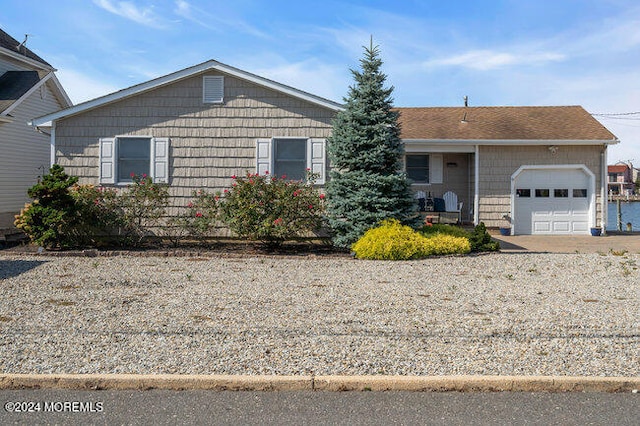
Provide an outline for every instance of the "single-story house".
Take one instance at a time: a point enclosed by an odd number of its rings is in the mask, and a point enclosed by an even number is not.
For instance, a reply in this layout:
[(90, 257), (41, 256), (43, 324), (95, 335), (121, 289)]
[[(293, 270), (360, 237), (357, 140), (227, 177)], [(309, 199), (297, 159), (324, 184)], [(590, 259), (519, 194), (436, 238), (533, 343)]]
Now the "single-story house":
[[(131, 183), (130, 173), (148, 173), (155, 181), (169, 184), (174, 213), (187, 204), (194, 189), (222, 190), (231, 184), (230, 176), (249, 172), (284, 174), (292, 178), (302, 177), (308, 167), (320, 175), (319, 186), (325, 183), (330, 165), (324, 144), (332, 129), (332, 118), (343, 108), (340, 104), (212, 60), (33, 120), (32, 125), (50, 132), (56, 161), (83, 183), (119, 186)], [(400, 108), (401, 136), (405, 142), (407, 171), (416, 189), (440, 198), (445, 192), (455, 192), (463, 206), (462, 220), (475, 223), (483, 222), (490, 227), (501, 226), (507, 216), (515, 234), (589, 234), (589, 228), (603, 223), (606, 215), (606, 147), (619, 141), (580, 106), (564, 107), (504, 107)]]
[(37, 182), (37, 177), (45, 174), (51, 165), (50, 135), (37, 132), (27, 124), (33, 117), (50, 113), (70, 106), (71, 102), (54, 74), (56, 70), (49, 64), (21, 43), (0, 29), (0, 229), (13, 226), (14, 217), (29, 199), (27, 195), (27, 189)]

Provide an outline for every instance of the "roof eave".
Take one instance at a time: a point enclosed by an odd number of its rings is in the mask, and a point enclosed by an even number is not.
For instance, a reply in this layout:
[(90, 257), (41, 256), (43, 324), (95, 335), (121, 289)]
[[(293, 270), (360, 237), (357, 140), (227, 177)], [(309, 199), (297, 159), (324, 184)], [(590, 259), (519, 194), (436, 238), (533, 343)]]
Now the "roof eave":
[(41, 79), (35, 84), (26, 92), (1, 114), (5, 115), (8, 114), (14, 110), (18, 107), (28, 98), (36, 91), (54, 76), (53, 72), (51, 72)]
[(338, 112), (343, 108), (340, 104), (276, 82), (211, 60), (137, 85), (88, 101), (55, 113), (36, 118), (32, 121), (33, 125), (38, 126), (45, 123), (74, 115), (152, 90), (211, 70), (216, 70), (222, 73), (234, 76), (254, 83), (295, 97)]
[(56, 71), (56, 69), (49, 65), (25, 56), (19, 53), (3, 47), (0, 47), (0, 53), (30, 66), (40, 69), (50, 71)]
[(577, 139), (573, 140), (565, 139), (506, 139), (502, 140), (486, 139), (402, 139), (403, 143), (416, 144), (440, 144), (463, 145), (604, 145), (611, 145), (620, 143), (619, 139), (616, 138), (608, 140), (602, 140), (598, 139), (590, 140), (583, 140)]

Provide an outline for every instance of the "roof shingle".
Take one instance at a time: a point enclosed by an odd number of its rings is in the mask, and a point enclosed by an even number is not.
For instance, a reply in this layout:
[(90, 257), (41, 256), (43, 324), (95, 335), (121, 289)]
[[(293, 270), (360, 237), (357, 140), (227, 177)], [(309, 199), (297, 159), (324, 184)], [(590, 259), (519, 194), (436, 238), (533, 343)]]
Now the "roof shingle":
[(597, 140), (609, 141), (618, 139), (614, 135), (580, 106), (571, 106), (515, 107), (508, 106), (504, 107), (435, 107), (413, 108), (396, 108), (400, 113), (401, 139), (428, 140)]
[(41, 77), (37, 71), (6, 71), (0, 78), (0, 114), (4, 111), (31, 89), (35, 85), (39, 82)]
[(1, 29), (0, 30), (0, 47), (4, 48), (9, 50), (20, 54), (30, 59), (34, 60), (43, 64), (49, 67), (53, 67), (52, 66), (25, 46), (23, 46), (18, 49), (20, 43), (15, 39)]

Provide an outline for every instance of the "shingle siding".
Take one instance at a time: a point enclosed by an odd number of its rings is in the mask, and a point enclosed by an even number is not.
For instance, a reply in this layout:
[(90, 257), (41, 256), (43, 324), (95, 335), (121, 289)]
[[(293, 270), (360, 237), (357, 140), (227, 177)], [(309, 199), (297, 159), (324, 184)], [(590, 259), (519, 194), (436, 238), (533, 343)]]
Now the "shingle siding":
[(81, 177), (80, 183), (98, 184), (99, 138), (126, 135), (141, 135), (170, 138), (170, 191), (172, 208), (169, 213), (176, 214), (178, 208), (187, 204), (193, 190), (202, 188), (212, 191), (221, 191), (231, 184), (230, 176), (256, 171), (256, 139), (283, 136), (322, 138), (329, 136), (335, 112), (231, 76), (225, 76), (224, 104), (204, 104), (202, 96), (202, 75), (197, 75), (163, 87), (58, 121), (56, 127), (56, 161), (65, 167), (67, 173)]
[[(602, 146), (585, 145), (585, 146), (576, 145), (574, 146), (561, 146), (556, 154), (551, 154), (546, 146), (484, 146), (480, 147), (479, 160), (480, 169), (479, 178), (480, 189), (479, 200), (479, 209), (480, 219), (489, 227), (504, 226), (503, 215), (510, 214), (511, 190), (511, 182), (510, 177), (523, 165), (552, 165), (575, 164), (585, 165), (596, 177), (595, 187), (600, 188), (602, 166), (601, 157)], [(601, 224), (601, 195), (598, 190), (596, 194), (597, 213), (597, 222)]]

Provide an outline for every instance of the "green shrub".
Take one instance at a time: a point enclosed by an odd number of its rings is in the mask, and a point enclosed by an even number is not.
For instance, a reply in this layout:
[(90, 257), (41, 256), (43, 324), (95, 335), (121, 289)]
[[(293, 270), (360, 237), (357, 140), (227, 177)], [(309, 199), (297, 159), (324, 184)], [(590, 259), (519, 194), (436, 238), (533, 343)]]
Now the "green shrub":
[(467, 238), (441, 234), (434, 234), (428, 237), (423, 236), (418, 232), (394, 219), (383, 220), (380, 226), (369, 230), (351, 247), (357, 258), (363, 259), (386, 260), (406, 260), (423, 258), (433, 255), (458, 254), (470, 252), (470, 246)]
[(169, 194), (167, 185), (153, 183), (151, 178), (144, 174), (140, 176), (132, 174), (132, 184), (126, 187), (119, 197), (119, 205), (122, 210), (124, 219), (126, 226), (127, 236), (140, 242), (144, 236), (152, 234), (152, 228), (159, 226), (161, 218), (165, 215), (166, 208), (168, 205)]
[(191, 236), (200, 237), (207, 235), (216, 225), (219, 219), (220, 193), (210, 193), (202, 190), (192, 192), (193, 200), (187, 204), (185, 212), (176, 218), (173, 222)]
[(133, 184), (123, 190), (120, 196), (115, 189), (98, 187), (91, 185), (77, 185), (78, 178), (68, 176), (60, 165), (54, 165), (42, 180), (28, 190), (28, 195), (35, 200), (26, 206), (16, 218), (15, 225), (26, 233), (33, 242), (47, 248), (68, 248), (89, 245), (95, 246), (116, 241), (125, 244), (135, 245), (140, 243), (145, 236), (151, 233), (150, 228), (158, 225), (160, 219), (164, 214), (168, 199), (168, 189), (164, 186), (154, 184), (148, 176), (132, 176)]
[(474, 230), (469, 237), (469, 239), (471, 246), (471, 251), (476, 252), (498, 251), (500, 248), (499, 242), (492, 239), (489, 233), (487, 232), (486, 227), (482, 221), (481, 223), (474, 228)]
[(449, 235), (457, 237), (469, 238), (471, 234), (459, 226), (450, 225), (446, 224), (432, 224), (431, 226), (425, 225), (418, 230), (421, 234), (425, 236), (429, 236), (435, 234), (442, 234)]
[(60, 165), (53, 165), (47, 174), (37, 183), (27, 190), (28, 195), (35, 200), (26, 206), (16, 218), (14, 223), (17, 228), (23, 230), (34, 243), (46, 248), (64, 248), (73, 245), (73, 241), (69, 238), (71, 228), (75, 225), (77, 217), (77, 209), (73, 198), (69, 193), (69, 188), (78, 182), (78, 178), (68, 176)]
[(427, 245), (426, 246), (430, 255), (464, 254), (471, 252), (471, 247), (468, 238), (444, 234), (435, 234), (429, 237), (425, 237), (427, 241)]
[(99, 187), (89, 184), (84, 185), (75, 185), (70, 188), (70, 193), (76, 204), (78, 218), (70, 233), (75, 245), (85, 245), (98, 246), (115, 242), (127, 243), (121, 239), (129, 232), (126, 231), (127, 225), (116, 190), (112, 188)]
[(272, 177), (268, 175), (248, 174), (244, 177), (231, 177), (234, 181), (231, 190), (225, 190), (220, 208), (221, 219), (237, 236), (264, 242), (270, 245), (278, 245), (284, 241), (298, 237), (307, 236), (321, 227), (324, 210), (324, 197), (313, 185), (315, 177), (308, 172), (308, 178), (307, 182), (286, 180), (281, 178)]

